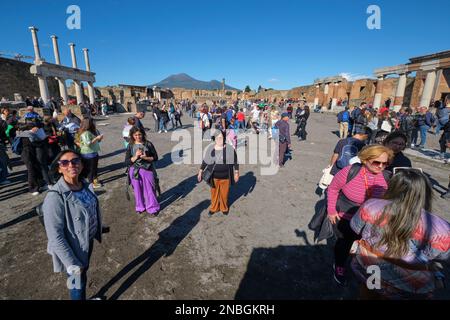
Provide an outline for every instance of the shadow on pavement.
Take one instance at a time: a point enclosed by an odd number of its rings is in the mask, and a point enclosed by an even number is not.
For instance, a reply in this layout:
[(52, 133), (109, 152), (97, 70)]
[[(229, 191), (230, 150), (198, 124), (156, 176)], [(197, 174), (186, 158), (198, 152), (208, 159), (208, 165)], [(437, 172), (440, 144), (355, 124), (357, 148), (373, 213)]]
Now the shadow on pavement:
[(10, 221), (0, 225), (0, 230), (4, 229), (17, 224), (24, 221), (28, 220), (37, 216), (37, 214), (34, 208), (33, 209), (26, 213)]
[(235, 299), (242, 300), (254, 299), (259, 300), (275, 300), (284, 299), (288, 300), (309, 299), (356, 299), (358, 291), (358, 285), (355, 281), (351, 281), (348, 287), (340, 287), (334, 282), (332, 274), (333, 254), (333, 247), (329, 245), (310, 245), (305, 234), (296, 229), (297, 237), (306, 238), (305, 245), (280, 246), (273, 248), (257, 248), (253, 250), (244, 276), (235, 295)]
[(238, 183), (232, 186), (231, 186), (230, 190), (229, 199), (229, 207), (231, 207), (237, 200), (243, 196), (247, 197), (246, 196), (253, 191), (256, 184), (257, 180), (254, 174), (254, 172), (247, 172), (246, 174), (240, 177)]
[(209, 206), (209, 201), (204, 200), (173, 221), (171, 225), (159, 233), (159, 238), (151, 247), (138, 257), (132, 261), (126, 266), (106, 284), (105, 284), (95, 296), (100, 297), (104, 297), (108, 290), (122, 279), (126, 277), (117, 290), (110, 296), (109, 300), (116, 300), (125, 292), (146, 272), (161, 258), (169, 256), (173, 253), (184, 238), (190, 233), (200, 220), (200, 215)]

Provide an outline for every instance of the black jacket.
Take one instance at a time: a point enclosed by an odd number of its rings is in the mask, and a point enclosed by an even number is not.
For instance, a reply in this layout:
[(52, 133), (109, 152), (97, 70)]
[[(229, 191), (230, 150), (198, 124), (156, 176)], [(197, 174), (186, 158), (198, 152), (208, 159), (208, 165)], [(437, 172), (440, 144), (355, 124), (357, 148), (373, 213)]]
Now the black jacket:
[[(152, 157), (154, 158), (153, 163), (157, 161), (158, 159), (158, 155), (156, 150), (154, 146), (150, 141), (146, 141), (145, 144), (145, 146), (148, 150), (145, 152), (145, 156), (148, 157)], [(125, 159), (125, 163), (128, 168), (133, 165), (135, 164), (131, 161), (132, 155), (132, 144), (130, 143), (127, 148)]]

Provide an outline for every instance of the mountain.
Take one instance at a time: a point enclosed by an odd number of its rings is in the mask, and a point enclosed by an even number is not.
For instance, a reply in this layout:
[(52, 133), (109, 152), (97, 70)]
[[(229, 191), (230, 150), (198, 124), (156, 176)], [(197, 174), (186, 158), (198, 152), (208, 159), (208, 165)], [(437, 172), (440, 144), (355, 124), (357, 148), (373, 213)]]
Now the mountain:
[[(208, 82), (195, 79), (184, 73), (172, 75), (157, 83), (150, 85), (153, 86), (158, 86), (164, 88), (179, 88), (190, 89), (211, 90), (222, 89), (222, 83), (216, 80), (212, 80)], [(225, 84), (225, 89), (228, 90), (239, 90), (232, 87)]]

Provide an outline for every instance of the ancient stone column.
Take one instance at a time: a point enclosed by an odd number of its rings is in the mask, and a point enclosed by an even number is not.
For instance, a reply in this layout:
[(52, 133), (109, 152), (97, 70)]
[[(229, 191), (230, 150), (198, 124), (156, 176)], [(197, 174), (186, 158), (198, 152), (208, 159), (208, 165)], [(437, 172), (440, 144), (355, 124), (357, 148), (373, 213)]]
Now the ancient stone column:
[(77, 63), (75, 51), (75, 44), (73, 43), (69, 43), (70, 51), (71, 51), (72, 65), (73, 68), (77, 69)]
[(313, 107), (315, 108), (319, 103), (319, 95), (320, 85), (316, 85), (316, 91), (315, 96), (314, 103)]
[(405, 73), (401, 73), (400, 75), (399, 73), (399, 78), (397, 87), (394, 101), (394, 105), (393, 107), (395, 112), (397, 112), (401, 109), (403, 102), (405, 91), (406, 86), (407, 74)]
[(38, 29), (36, 27), (32, 26), (28, 28), (31, 31), (33, 43), (35, 55), (35, 59), (34, 62), (35, 64), (41, 61), (41, 58), (39, 45), (38, 41), (37, 34)]
[[(76, 93), (77, 100), (77, 104), (84, 103), (84, 96), (83, 92), (81, 88), (80, 82), (76, 80), (74, 80), (74, 84)], [(71, 53), (72, 63), (72, 67), (76, 69), (77, 69), (77, 64), (75, 52), (75, 44), (73, 43), (69, 43)]]
[(428, 71), (426, 78), (422, 95), (419, 107), (427, 107), (428, 109), (432, 96), (432, 94), (436, 79), (436, 71), (434, 70), (429, 72)]
[(80, 82), (77, 80), (73, 80), (75, 88), (77, 101), (77, 104), (84, 103), (84, 94), (82, 89), (81, 86)]
[(336, 82), (334, 84), (334, 89), (331, 108), (333, 110), (336, 105), (337, 105), (338, 89), (339, 84), (340, 83)]
[(39, 87), (40, 91), (40, 95), (45, 103), (47, 103), (49, 100), (49, 92), (46, 77), (42, 76), (39, 75), (38, 78)]
[[(68, 103), (68, 98), (67, 89), (65, 81), (65, 79), (61, 78), (57, 78), (59, 86), (60, 95), (64, 101), (64, 105)], [(57, 41), (57, 36), (53, 35), (51, 37), (52, 39), (54, 51), (55, 59), (55, 63), (60, 66), (60, 60), (59, 49)]]
[[(90, 103), (93, 104), (95, 103), (95, 92), (94, 87), (92, 82), (88, 82), (88, 91)], [(86, 48), (83, 49), (86, 67), (86, 71), (90, 72), (90, 63), (88, 53), (89, 50)]]
[(53, 45), (55, 59), (55, 63), (58, 65), (60, 65), (60, 58), (58, 45), (57, 41), (58, 37), (56, 35), (52, 35), (51, 37)]
[(378, 78), (374, 100), (373, 107), (375, 109), (379, 109), (381, 105), (382, 95), (383, 86), (384, 76), (383, 76), (378, 77)]

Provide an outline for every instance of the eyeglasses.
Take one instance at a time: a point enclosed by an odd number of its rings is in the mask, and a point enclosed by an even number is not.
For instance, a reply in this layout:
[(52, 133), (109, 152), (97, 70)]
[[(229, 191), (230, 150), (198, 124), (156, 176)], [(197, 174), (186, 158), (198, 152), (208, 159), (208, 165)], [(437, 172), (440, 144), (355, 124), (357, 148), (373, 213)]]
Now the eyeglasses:
[(370, 164), (378, 167), (382, 166), (384, 167), (388, 166), (389, 163), (387, 162), (375, 161), (371, 161)]
[(72, 165), (73, 166), (79, 166), (81, 162), (81, 159), (79, 158), (74, 158), (70, 160), (59, 160), (58, 162), (61, 167), (68, 167), (70, 162)]

